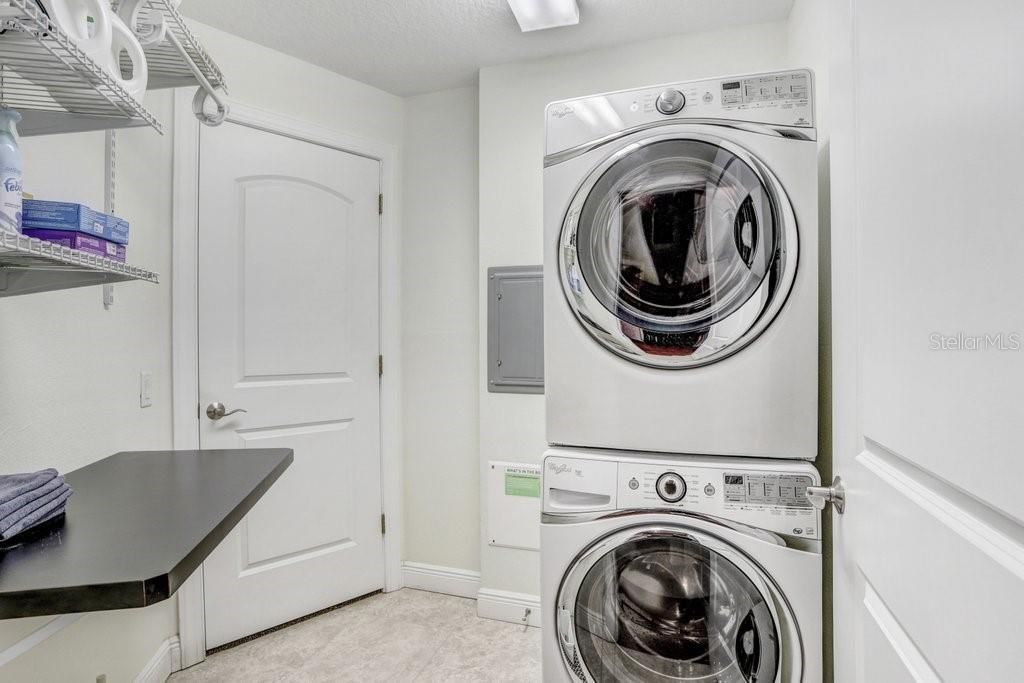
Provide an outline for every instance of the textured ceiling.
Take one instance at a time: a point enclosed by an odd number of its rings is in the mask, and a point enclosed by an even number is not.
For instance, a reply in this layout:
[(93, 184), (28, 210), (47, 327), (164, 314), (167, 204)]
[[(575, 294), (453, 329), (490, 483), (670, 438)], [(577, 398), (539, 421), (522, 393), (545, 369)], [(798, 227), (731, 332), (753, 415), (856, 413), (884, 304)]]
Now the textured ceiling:
[(183, 0), (182, 11), (186, 16), (399, 95), (414, 94), (474, 83), (479, 67), (509, 62), (584, 51), (639, 40), (786, 19), (794, 0), (580, 0), (580, 25), (522, 34), (506, 0)]

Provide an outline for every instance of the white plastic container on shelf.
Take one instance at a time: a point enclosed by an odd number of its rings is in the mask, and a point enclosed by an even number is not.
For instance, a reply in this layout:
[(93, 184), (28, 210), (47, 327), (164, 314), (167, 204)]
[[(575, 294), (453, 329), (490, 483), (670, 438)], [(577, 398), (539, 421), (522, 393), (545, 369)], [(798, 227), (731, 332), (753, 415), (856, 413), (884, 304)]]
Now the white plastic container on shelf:
[(17, 138), (17, 124), (21, 119), (21, 115), (12, 109), (3, 106), (0, 110), (0, 231), (21, 233), (22, 201), (22, 157)]
[(102, 66), (108, 64), (112, 41), (112, 31), (111, 20), (113, 14), (106, 0), (38, 0), (51, 22), (62, 30), (92, 59)]
[[(106, 61), (102, 62), (112, 76), (132, 97), (141, 102), (144, 97), (148, 83), (148, 64), (142, 45), (132, 29), (118, 15), (111, 13), (110, 18), (112, 30), (112, 43)], [(122, 53), (126, 54), (130, 65), (130, 71), (127, 75), (122, 67), (121, 57)]]

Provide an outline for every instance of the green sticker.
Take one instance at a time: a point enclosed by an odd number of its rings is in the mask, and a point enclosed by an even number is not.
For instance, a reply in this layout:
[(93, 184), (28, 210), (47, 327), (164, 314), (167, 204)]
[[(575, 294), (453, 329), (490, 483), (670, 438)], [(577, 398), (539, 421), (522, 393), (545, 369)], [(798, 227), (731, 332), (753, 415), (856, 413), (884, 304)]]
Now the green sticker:
[(530, 474), (515, 472), (505, 472), (505, 494), (511, 496), (518, 496), (525, 497), (540, 498), (541, 493), (540, 478), (540, 474)]

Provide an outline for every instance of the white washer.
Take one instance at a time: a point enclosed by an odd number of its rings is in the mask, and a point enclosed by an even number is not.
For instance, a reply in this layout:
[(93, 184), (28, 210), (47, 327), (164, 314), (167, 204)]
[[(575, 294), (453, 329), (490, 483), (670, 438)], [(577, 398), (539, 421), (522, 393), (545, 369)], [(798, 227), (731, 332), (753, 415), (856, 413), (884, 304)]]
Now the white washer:
[(544, 183), (545, 259), (545, 346), (547, 434), (550, 444), (682, 453), (814, 459), (817, 453), (818, 286), (817, 149), (813, 115), (813, 75), (808, 69), (645, 88), (553, 103), (547, 107)]
[(723, 683), (819, 683), (822, 678), (822, 571), (820, 513), (806, 500), (804, 489), (819, 484), (819, 475), (809, 463), (738, 458), (671, 457), (553, 448), (544, 459), (541, 541), (543, 656), (543, 678), (546, 683), (605, 681), (697, 681)]

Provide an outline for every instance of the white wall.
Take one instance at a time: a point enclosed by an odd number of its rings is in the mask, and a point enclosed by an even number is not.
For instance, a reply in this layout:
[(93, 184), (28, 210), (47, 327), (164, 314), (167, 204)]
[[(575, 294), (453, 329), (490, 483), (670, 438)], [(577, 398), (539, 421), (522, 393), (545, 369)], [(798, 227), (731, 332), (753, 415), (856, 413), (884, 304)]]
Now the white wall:
[(279, 114), (309, 122), (351, 135), (398, 146), (402, 142), (404, 111), (402, 98), (312, 64), (256, 44), (220, 30), (195, 22), (189, 22), (225, 74), (232, 99)]
[(476, 571), (479, 566), (479, 513), (478, 460), (479, 432), (477, 346), (478, 339), (477, 260), (477, 87), (436, 92), (407, 99), (403, 191), (403, 403), (405, 450), (405, 561)]
[[(480, 218), (478, 284), (481, 317), (485, 314), (487, 267), (542, 263), (542, 165), (545, 104), (554, 100), (659, 83), (770, 69), (787, 64), (787, 25), (783, 22), (710, 33), (686, 35), (564, 57), (485, 68), (480, 71)], [(488, 394), (483, 386), (479, 389), (481, 479), (486, 475), (486, 461), (495, 459), (538, 463), (545, 449), (543, 396)], [(482, 587), (536, 595), (539, 590), (538, 553), (483, 546), (481, 561)], [(480, 331), (481, 373), (485, 373), (486, 330)]]
[[(118, 211), (133, 223), (128, 260), (162, 273), (161, 285), (123, 284), (115, 287), (116, 305), (109, 313), (103, 310), (100, 287), (0, 300), (0, 472), (32, 470), (52, 466), (66, 472), (121, 450), (166, 449), (171, 447), (171, 223), (172, 117), (170, 93), (150, 93), (146, 101), (169, 133), (162, 137), (147, 128), (118, 133)], [(235, 100), (349, 134), (401, 147), (404, 115), (403, 99), (203, 25), (193, 26), (224, 71)], [(110, 683), (133, 680), (165, 639), (177, 633), (176, 599), (146, 609), (91, 614), (1, 669), (0, 680), (42, 681), (91, 680), (105, 672)], [(103, 208), (103, 133), (93, 133), (24, 140), (25, 186), (38, 197), (72, 200)], [(48, 621), (48, 617), (0, 622), (0, 652)], [(138, 373), (143, 369), (154, 373), (154, 406), (138, 408)]]
[[(99, 287), (0, 300), (0, 472), (29, 471), (51, 466), (66, 472), (121, 450), (165, 449), (171, 446), (170, 363), (170, 297), (171, 139), (144, 128), (119, 132), (117, 212), (131, 221), (130, 261), (163, 274), (163, 284), (126, 283), (115, 286), (115, 308), (104, 311)], [(103, 672), (111, 682), (131, 679), (141, 670), (162, 642), (177, 631), (175, 601), (168, 601), (147, 609), (89, 615), (3, 668), (0, 677), (5, 680), (91, 680)], [(90, 133), (23, 140), (26, 190), (41, 198), (80, 201), (102, 210), (104, 203), (104, 134)], [(49, 617), (0, 622), (0, 651), (49, 621)], [(139, 409), (139, 371), (154, 373), (154, 406)], [(170, 93), (152, 95), (147, 103), (162, 122), (171, 123)]]

